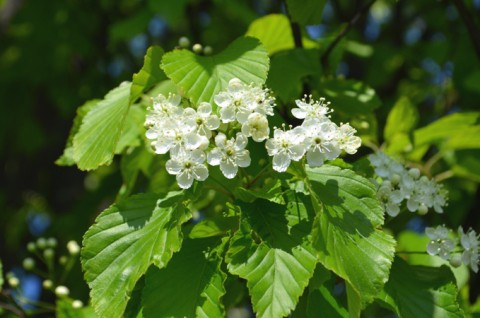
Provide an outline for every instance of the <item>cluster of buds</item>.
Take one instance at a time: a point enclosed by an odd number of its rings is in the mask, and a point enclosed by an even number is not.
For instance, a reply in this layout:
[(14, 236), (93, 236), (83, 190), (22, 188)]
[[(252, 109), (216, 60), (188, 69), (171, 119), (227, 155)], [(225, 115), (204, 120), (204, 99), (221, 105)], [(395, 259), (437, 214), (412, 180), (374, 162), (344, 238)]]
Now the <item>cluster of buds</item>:
[(270, 131), (268, 116), (273, 116), (275, 103), (270, 91), (259, 86), (243, 84), (238, 78), (233, 78), (229, 83), (227, 89), (214, 96), (215, 106), (204, 101), (195, 107), (184, 107), (180, 96), (171, 94), (167, 97), (160, 95), (153, 100), (153, 105), (148, 110), (146, 121), (147, 130), (146, 135), (157, 155), (169, 153), (170, 157), (166, 164), (166, 171), (175, 176), (180, 187), (184, 189), (190, 188), (195, 180), (204, 181), (209, 174), (207, 165), (218, 166), (225, 177), (232, 180), (240, 168), (248, 167), (252, 161), (247, 146), (249, 137), (256, 142), (266, 141), (266, 147), (269, 155), (273, 157), (273, 169), (284, 173), (292, 160), (297, 161), (306, 156), (308, 164), (312, 167), (318, 167), (327, 159), (331, 160), (337, 158), (343, 151), (353, 155), (361, 144), (361, 139), (353, 134), (357, 131), (348, 124), (337, 125), (331, 121), (328, 115), (331, 111), (324, 99), (306, 101), (305, 99), (296, 101), (298, 108), (292, 109), (292, 114), (299, 119), (303, 119), (302, 125), (288, 130), (275, 128), (274, 137), (269, 139)]
[(385, 209), (388, 214), (393, 217), (398, 215), (404, 202), (407, 209), (411, 212), (417, 212), (422, 215), (426, 214), (432, 207), (436, 213), (443, 213), (443, 207), (447, 205), (447, 197), (448, 193), (441, 184), (437, 184), (434, 180), (421, 175), (420, 171), (416, 168), (407, 169), (401, 164), (380, 151), (369, 156), (370, 163), (374, 168), (375, 174), (381, 179), (381, 183), (377, 183), (378, 187), (377, 196), (384, 204)]
[(480, 258), (479, 255), (480, 237), (472, 228), (465, 232), (462, 227), (459, 227), (458, 232), (458, 239), (452, 237), (452, 231), (444, 226), (438, 226), (434, 228), (428, 226), (425, 231), (430, 240), (427, 246), (427, 253), (431, 255), (436, 255), (450, 262), (454, 266), (459, 266), (463, 263), (465, 266), (469, 266), (476, 274), (479, 269)]

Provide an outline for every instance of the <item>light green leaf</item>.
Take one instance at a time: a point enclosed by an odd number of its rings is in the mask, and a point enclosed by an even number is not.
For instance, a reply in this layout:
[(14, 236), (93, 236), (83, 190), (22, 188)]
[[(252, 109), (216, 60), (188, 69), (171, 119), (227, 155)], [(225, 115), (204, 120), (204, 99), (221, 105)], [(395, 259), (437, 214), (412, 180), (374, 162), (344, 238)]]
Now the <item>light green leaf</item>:
[[(313, 274), (317, 261), (310, 246), (308, 237), (311, 224), (303, 196), (298, 195), (297, 201), (292, 198), (287, 205), (281, 205), (265, 200), (258, 200), (251, 204), (242, 204), (241, 208), (244, 219), (240, 230), (236, 232), (227, 254), (228, 268), (231, 273), (246, 279), (254, 310), (258, 317), (283, 317), (288, 315), (294, 308)], [(253, 242), (251, 233), (252, 229), (262, 242), (258, 245)]]
[(137, 73), (133, 75), (131, 90), (130, 95), (130, 103), (135, 102), (141, 95), (144, 92), (150, 88), (154, 85), (166, 79), (164, 72), (160, 68), (161, 59), (164, 53), (161, 47), (153, 46), (148, 49), (146, 54), (144, 58), (144, 63), (141, 70)]
[(128, 112), (129, 106), (130, 83), (123, 83), (118, 87), (110, 91), (103, 100), (92, 106), (91, 110), (84, 117), (78, 132), (73, 139), (73, 158), (80, 170), (89, 170), (94, 169), (101, 165), (107, 165), (111, 163), (117, 144), (121, 134), (124, 122)]
[(221, 269), (223, 249), (228, 238), (213, 237), (200, 239), (186, 239), (180, 251), (172, 259), (167, 268), (161, 269), (153, 267), (146, 274), (146, 285), (142, 297), (145, 317), (159, 318), (164, 317), (225, 317), (224, 309), (220, 299), (225, 293), (224, 282), (227, 276)]
[(212, 102), (215, 94), (224, 89), (227, 88), (229, 80), (236, 77), (247, 84), (253, 83), (259, 85), (264, 84), (266, 80), (269, 66), (269, 62), (268, 55), (266, 50), (257, 39), (249, 37), (241, 37), (233, 42), (223, 51), (216, 55), (210, 56), (199, 56), (188, 50), (178, 50), (165, 54), (162, 59), (162, 68), (170, 79), (184, 92), (186, 96), (192, 99), (195, 104), (203, 101)]
[(326, 0), (286, 0), (288, 9), (293, 21), (303, 25), (316, 25), (320, 24), (324, 7), (326, 3)]
[(222, 236), (226, 235), (230, 231), (234, 232), (232, 231), (238, 227), (238, 217), (226, 217), (222, 215), (218, 216), (209, 217), (201, 221), (193, 226), (188, 232), (188, 237), (193, 239), (198, 238), (202, 238), (216, 236)]
[(267, 81), (267, 85), (282, 101), (286, 102), (300, 97), (302, 92), (302, 79), (310, 75), (320, 75), (319, 52), (316, 50), (294, 49), (292, 50), (281, 52), (272, 57), (270, 71), (270, 75)]
[(92, 307), (87, 306), (80, 308), (73, 308), (72, 304), (73, 300), (68, 298), (63, 299), (59, 298), (56, 302), (56, 317), (59, 318), (96, 318), (97, 316), (94, 311)]
[(313, 232), (314, 247), (318, 250), (320, 261), (326, 268), (331, 270), (351, 284), (353, 288), (361, 297), (364, 304), (373, 300), (388, 279), (389, 271), (393, 259), (395, 243), (394, 239), (379, 229), (384, 220), (384, 211), (376, 196), (376, 188), (371, 182), (349, 170), (327, 165), (317, 168), (307, 168), (307, 180), (310, 186), (315, 208), (318, 212)]
[(119, 139), (115, 150), (115, 154), (121, 154), (126, 148), (131, 147), (138, 147), (141, 143), (145, 134), (145, 130), (144, 126), (145, 120), (145, 109), (140, 107), (137, 105), (132, 105), (129, 110), (124, 122), (122, 132)]
[(352, 318), (357, 317), (355, 318), (360, 318), (361, 312), (364, 306), (364, 301), (363, 303), (362, 298), (358, 293), (351, 285), (350, 283), (346, 282), (345, 284), (346, 286), (347, 300), (349, 317)]
[(381, 105), (381, 102), (373, 89), (364, 83), (355, 80), (333, 79), (321, 83), (318, 92), (319, 95), (324, 97), (331, 102), (331, 108), (336, 112), (346, 113), (350, 116), (370, 113)]
[(113, 205), (101, 213), (92, 227), (87, 231), (84, 238), (81, 258), (86, 280), (91, 289), (90, 294), (93, 306), (99, 316), (113, 318), (122, 316), (133, 289), (138, 280), (152, 263), (160, 268), (165, 267), (174, 253), (180, 249), (182, 240), (181, 225), (191, 217), (182, 204), (183, 192), (171, 192), (165, 198), (155, 194), (145, 194), (137, 195)]
[(95, 100), (86, 101), (88, 102), (77, 108), (76, 112), (76, 116), (73, 122), (73, 124), (68, 137), (64, 151), (61, 157), (56, 160), (55, 163), (60, 166), (70, 166), (75, 164), (73, 157), (73, 138), (77, 133), (79, 129), (85, 115), (91, 110), (93, 106), (97, 104), (100, 100), (95, 99)]
[(388, 304), (400, 318), (405, 318), (414, 317), (419, 318), (464, 317), (464, 314), (460, 308), (456, 298), (458, 292), (453, 274), (448, 267), (444, 266), (438, 268), (422, 266), (413, 266), (408, 264), (400, 258), (396, 258), (393, 264), (389, 281), (386, 284), (383, 292), (379, 297), (380, 300)]
[[(250, 36), (259, 39), (266, 48), (270, 56), (271, 55), (284, 50), (293, 49), (295, 46), (290, 24), (288, 17), (282, 14), (269, 14), (253, 21), (250, 25), (245, 36)], [(302, 37), (302, 43), (304, 48), (313, 48), (318, 46), (317, 43), (311, 40), (306, 37)]]
[[(411, 150), (412, 147), (409, 136), (417, 125), (419, 117), (417, 108), (412, 104), (408, 97), (401, 97), (393, 107), (388, 116), (384, 132), (384, 137), (388, 144), (388, 148), (390, 152), (405, 151), (405, 146)], [(406, 143), (399, 141), (406, 139)], [(399, 144), (403, 144), (403, 147), (398, 147)]]

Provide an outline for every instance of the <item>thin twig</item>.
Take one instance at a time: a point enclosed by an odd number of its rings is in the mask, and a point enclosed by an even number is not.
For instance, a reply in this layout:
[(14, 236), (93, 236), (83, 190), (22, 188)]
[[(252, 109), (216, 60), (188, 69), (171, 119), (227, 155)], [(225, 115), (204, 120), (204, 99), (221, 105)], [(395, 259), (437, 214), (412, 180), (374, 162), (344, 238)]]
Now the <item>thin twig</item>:
[(345, 35), (346, 35), (353, 25), (355, 25), (362, 16), (367, 13), (370, 8), (376, 0), (372, 0), (364, 5), (353, 17), (342, 30), (337, 36), (334, 41), (330, 44), (321, 57), (321, 63), (324, 70), (327, 69), (329, 57), (333, 50)]
[(476, 52), (477, 56), (480, 61), (480, 28), (477, 27), (465, 4), (463, 0), (452, 0), (452, 1), (460, 15), (468, 31), (471, 40)]

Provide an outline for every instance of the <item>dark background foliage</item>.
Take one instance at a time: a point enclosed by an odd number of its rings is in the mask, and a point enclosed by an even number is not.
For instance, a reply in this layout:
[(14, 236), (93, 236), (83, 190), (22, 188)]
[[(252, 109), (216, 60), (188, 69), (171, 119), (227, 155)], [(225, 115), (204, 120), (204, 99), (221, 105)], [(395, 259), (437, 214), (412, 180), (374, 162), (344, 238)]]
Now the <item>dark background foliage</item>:
[[(25, 244), (41, 236), (54, 236), (63, 244), (72, 239), (79, 240), (97, 214), (113, 200), (121, 183), (117, 162), (92, 173), (79, 172), (75, 167), (58, 167), (53, 162), (61, 155), (77, 107), (92, 98), (101, 98), (109, 90), (139, 70), (147, 47), (155, 43), (168, 50), (176, 46), (180, 36), (188, 36), (192, 42), (211, 46), (218, 52), (234, 39), (243, 34), (254, 19), (269, 13), (285, 13), (283, 1), (181, 0), (176, 1), (134, 0), (61, 0), (44, 1), (24, 0), (1, 0), (0, 5), (0, 102), (2, 113), (0, 121), (0, 255), (6, 271), (18, 265), (26, 255)], [(330, 61), (322, 60), (324, 76), (341, 75), (364, 82), (375, 89), (383, 105), (377, 110), (380, 136), (389, 110), (399, 97), (408, 96), (420, 112), (420, 127), (452, 112), (479, 110), (480, 92), (480, 0), (363, 1), (343, 0), (327, 2), (321, 24), (307, 27), (309, 35), (318, 41), (340, 39), (329, 53)], [(454, 179), (447, 181), (459, 189), (452, 194), (452, 201), (445, 216), (429, 215), (428, 224), (444, 223), (453, 228), (461, 225), (479, 230), (479, 194), (476, 184), (464, 179)], [(78, 289), (76, 297), (86, 299), (86, 287)], [(72, 280), (79, 285), (83, 284), (79, 270)], [(479, 279), (472, 286), (472, 298), (478, 293)], [(415, 226), (405, 220), (401, 226)], [(480, 157), (480, 153), (473, 152), (468, 155)]]

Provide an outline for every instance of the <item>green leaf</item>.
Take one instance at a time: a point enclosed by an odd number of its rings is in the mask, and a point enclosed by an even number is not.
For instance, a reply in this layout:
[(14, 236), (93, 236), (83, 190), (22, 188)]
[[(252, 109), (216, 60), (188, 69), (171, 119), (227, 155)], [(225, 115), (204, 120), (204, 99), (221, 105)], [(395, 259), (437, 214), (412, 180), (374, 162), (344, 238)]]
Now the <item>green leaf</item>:
[(145, 109), (140, 107), (137, 105), (132, 105), (129, 110), (124, 122), (122, 132), (118, 141), (116, 145), (115, 154), (121, 154), (126, 148), (131, 147), (136, 147), (140, 146), (142, 140), (145, 133), (144, 123), (145, 121)]
[(161, 81), (166, 79), (165, 73), (161, 70), (160, 65), (161, 61), (164, 51), (159, 46), (153, 46), (148, 49), (146, 54), (144, 58), (144, 63), (140, 71), (133, 75), (131, 90), (130, 95), (130, 103), (134, 102), (140, 97), (142, 93)]
[(56, 302), (56, 317), (59, 318), (96, 318), (97, 316), (94, 311), (92, 307), (87, 306), (80, 308), (73, 308), (72, 304), (73, 300), (66, 298), (59, 298)]
[(143, 316), (142, 297), (142, 293), (145, 286), (145, 276), (142, 276), (137, 282), (132, 292), (123, 316), (123, 318), (142, 318)]
[(106, 95), (104, 99), (93, 105), (91, 109), (84, 117), (78, 132), (73, 139), (73, 158), (80, 170), (89, 170), (94, 169), (101, 165), (107, 165), (111, 163), (119, 139), (121, 135), (124, 122), (128, 112), (129, 106), (130, 83), (124, 83), (112, 90)]
[(84, 117), (100, 100), (97, 99), (88, 101), (81, 106), (77, 108), (76, 112), (76, 116), (73, 122), (73, 124), (68, 137), (64, 152), (61, 157), (56, 160), (55, 163), (60, 166), (70, 166), (75, 164), (73, 157), (73, 140), (79, 129)]
[(318, 212), (313, 232), (314, 247), (318, 250), (320, 261), (326, 268), (331, 270), (351, 284), (353, 288), (361, 297), (364, 304), (373, 300), (388, 279), (389, 271), (393, 259), (395, 243), (394, 239), (379, 229), (384, 220), (384, 212), (382, 206), (376, 197), (376, 188), (371, 182), (349, 170), (327, 165), (317, 168), (307, 168), (307, 176), (315, 207)]
[(227, 88), (229, 80), (235, 77), (248, 84), (253, 83), (257, 85), (261, 85), (265, 83), (267, 76), (269, 65), (269, 58), (266, 50), (257, 39), (249, 37), (241, 37), (233, 42), (223, 51), (216, 55), (210, 56), (199, 56), (188, 50), (178, 50), (165, 54), (162, 59), (162, 68), (170, 79), (184, 92), (187, 97), (192, 99), (195, 104), (203, 101), (212, 102), (215, 94), (222, 90)]
[[(258, 317), (283, 317), (288, 315), (294, 308), (313, 274), (317, 262), (310, 245), (308, 237), (311, 224), (303, 196), (297, 195), (296, 201), (292, 198), (287, 205), (281, 205), (265, 200), (258, 200), (251, 204), (241, 204), (241, 210), (245, 218), (239, 231), (236, 232), (230, 246), (227, 256), (228, 268), (231, 273), (246, 279), (254, 310)], [(252, 235), (252, 229), (262, 242), (258, 245), (253, 242)]]
[(381, 105), (381, 102), (373, 89), (364, 83), (358, 81), (339, 79), (333, 79), (321, 83), (318, 92), (319, 95), (324, 97), (331, 102), (331, 107), (335, 112), (339, 112), (347, 114), (350, 116), (370, 113)]
[(146, 147), (138, 147), (126, 152), (121, 158), (120, 166), (123, 182), (122, 186), (119, 192), (119, 197), (125, 198), (129, 196), (133, 190), (135, 186), (138, 176), (141, 171), (147, 171), (150, 164), (154, 158), (154, 154), (148, 151)]
[[(413, 130), (416, 126), (418, 122), (419, 116), (417, 109), (407, 97), (401, 97), (393, 107), (388, 116), (384, 132), (384, 137), (388, 144), (388, 149), (390, 153), (395, 152), (411, 150), (412, 146), (410, 139), (410, 136)], [(400, 141), (406, 139), (405, 143)], [(401, 147), (398, 145), (404, 145)]]
[(316, 75), (320, 74), (319, 54), (317, 50), (294, 49), (292, 50), (281, 52), (272, 57), (270, 71), (270, 75), (267, 81), (268, 86), (282, 101), (286, 102), (300, 97), (303, 89), (302, 84), (302, 79), (310, 75)]
[(216, 236), (222, 236), (226, 235), (229, 231), (233, 231), (234, 229), (238, 227), (238, 217), (213, 216), (205, 219), (194, 225), (188, 232), (188, 237), (193, 239), (198, 238), (202, 238)]
[(391, 271), (390, 279), (385, 286), (384, 291), (379, 297), (380, 300), (388, 304), (400, 318), (417, 317), (415, 318), (464, 317), (464, 313), (461, 310), (457, 301), (457, 295), (458, 291), (455, 283), (455, 279), (451, 271), (448, 267), (444, 266), (438, 268), (422, 266), (414, 266), (410, 265), (400, 258), (397, 257), (394, 262)]
[(91, 289), (90, 294), (93, 306), (100, 317), (122, 317), (125, 308), (136, 283), (152, 263), (160, 268), (165, 267), (174, 253), (180, 249), (182, 241), (181, 225), (191, 217), (190, 213), (182, 205), (183, 192), (171, 192), (165, 198), (155, 194), (145, 194), (137, 195), (113, 205), (101, 213), (94, 224), (87, 232), (84, 237), (82, 252), (82, 265), (85, 272), (85, 278)]
[[(270, 55), (284, 50), (293, 49), (295, 46), (290, 24), (288, 17), (283, 14), (270, 14), (255, 20), (250, 24), (246, 34), (246, 36), (254, 37), (260, 40), (267, 50)], [(303, 47), (308, 48), (312, 48), (317, 47), (317, 43), (305, 37), (302, 37)]]
[(467, 149), (465, 150), (458, 150), (452, 153), (452, 156), (444, 156), (445, 160), (451, 165), (451, 169), (454, 174), (463, 178), (466, 178), (480, 183), (480, 149)]
[(226, 275), (221, 269), (223, 249), (228, 238), (213, 237), (200, 239), (186, 239), (180, 251), (172, 259), (167, 268), (161, 269), (153, 267), (146, 274), (146, 285), (142, 297), (145, 317), (225, 317), (225, 312), (220, 298), (225, 294), (224, 283)]
[(326, 3), (326, 0), (286, 0), (288, 9), (293, 21), (303, 25), (320, 25), (324, 7)]

